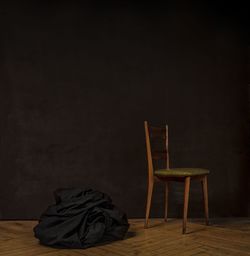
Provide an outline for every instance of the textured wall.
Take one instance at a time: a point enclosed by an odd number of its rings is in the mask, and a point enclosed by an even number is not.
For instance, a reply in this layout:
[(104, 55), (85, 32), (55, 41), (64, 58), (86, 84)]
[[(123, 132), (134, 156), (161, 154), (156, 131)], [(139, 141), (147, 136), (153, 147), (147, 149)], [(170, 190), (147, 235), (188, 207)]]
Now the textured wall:
[[(53, 199), (51, 194), (55, 188), (74, 186), (97, 188), (111, 195), (115, 203), (128, 213), (129, 217), (144, 217), (147, 180), (143, 121), (147, 119), (155, 124), (168, 123), (170, 130), (171, 165), (177, 167), (185, 166), (210, 168), (209, 186), (210, 216), (247, 216), (247, 190), (248, 164), (247, 135), (248, 127), (246, 53), (242, 32), (232, 18), (184, 7), (150, 8), (143, 9), (140, 5), (121, 9), (106, 7), (56, 3), (48, 5), (1, 6), (0, 81), (0, 114), (1, 121), (0, 168), (1, 172), (0, 201), (0, 218), (36, 218)], [(197, 217), (203, 216), (200, 184), (193, 183), (191, 187), (190, 216)], [(183, 187), (178, 184), (171, 189), (170, 216), (181, 216)], [(152, 216), (163, 216), (163, 186), (159, 186), (154, 192)]]

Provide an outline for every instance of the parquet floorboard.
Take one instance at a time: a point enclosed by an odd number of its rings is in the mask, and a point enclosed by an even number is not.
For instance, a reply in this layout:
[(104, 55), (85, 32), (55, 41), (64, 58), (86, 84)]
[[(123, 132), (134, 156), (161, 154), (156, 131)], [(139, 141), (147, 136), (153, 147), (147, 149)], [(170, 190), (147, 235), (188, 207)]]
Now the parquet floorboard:
[(232, 255), (241, 256), (250, 255), (250, 219), (234, 219), (217, 221), (215, 225), (207, 226), (198, 221), (193, 221), (188, 223), (187, 235), (181, 235), (182, 220), (170, 219), (166, 224), (163, 220), (157, 219), (150, 220), (150, 225), (148, 229), (143, 228), (144, 224), (142, 219), (131, 219), (130, 222), (131, 225), (126, 239), (101, 246), (84, 249), (55, 249), (43, 246), (39, 244), (37, 239), (34, 238), (32, 229), (36, 225), (36, 221), (0, 221), (0, 256), (97, 256), (164, 256), (168, 255), (177, 256), (181, 255), (190, 256), (200, 256), (207, 255), (215, 256)]

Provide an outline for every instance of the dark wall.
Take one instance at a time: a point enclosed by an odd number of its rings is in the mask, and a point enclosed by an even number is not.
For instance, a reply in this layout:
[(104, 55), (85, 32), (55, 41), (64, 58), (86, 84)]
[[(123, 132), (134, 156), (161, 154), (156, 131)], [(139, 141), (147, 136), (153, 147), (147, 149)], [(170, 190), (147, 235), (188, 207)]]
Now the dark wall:
[[(116, 204), (128, 213), (129, 217), (144, 217), (147, 182), (147, 168), (145, 149), (143, 121), (148, 120), (155, 124), (169, 124), (170, 131), (171, 166), (205, 167), (211, 170), (209, 181), (210, 216), (247, 216), (248, 150), (247, 74), (246, 70), (247, 50), (244, 44), (244, 35), (235, 17), (211, 12), (211, 9), (196, 9), (186, 6), (181, 7), (170, 5), (164, 8), (138, 5), (131, 6), (89, 5), (55, 3), (47, 5), (43, 4), (1, 6), (0, 85), (0, 113), (1, 121), (0, 168), (1, 172), (0, 195), (0, 218), (37, 218), (47, 205), (53, 202), (52, 193), (56, 188), (74, 186), (95, 188), (110, 194)], [(197, 217), (203, 216), (200, 184), (193, 183), (191, 187), (190, 216)], [(178, 184), (171, 189), (170, 216), (181, 216), (183, 186)], [(163, 186), (159, 186), (154, 192), (152, 216), (163, 216)]]

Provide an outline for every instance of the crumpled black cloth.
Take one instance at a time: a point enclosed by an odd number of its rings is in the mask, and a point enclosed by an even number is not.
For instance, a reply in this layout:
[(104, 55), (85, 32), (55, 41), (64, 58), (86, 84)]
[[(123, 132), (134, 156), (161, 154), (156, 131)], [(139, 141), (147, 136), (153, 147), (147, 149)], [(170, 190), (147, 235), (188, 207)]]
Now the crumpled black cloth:
[(128, 221), (125, 213), (121, 212), (118, 208), (113, 205), (110, 197), (104, 193), (90, 189), (85, 190), (84, 189), (57, 189), (54, 193), (56, 204), (49, 206), (47, 210), (41, 215), (39, 222), (34, 228), (35, 237), (39, 239), (42, 244), (55, 247), (64, 248), (87, 248), (99, 244), (109, 242), (116, 240), (123, 239), (129, 227)]

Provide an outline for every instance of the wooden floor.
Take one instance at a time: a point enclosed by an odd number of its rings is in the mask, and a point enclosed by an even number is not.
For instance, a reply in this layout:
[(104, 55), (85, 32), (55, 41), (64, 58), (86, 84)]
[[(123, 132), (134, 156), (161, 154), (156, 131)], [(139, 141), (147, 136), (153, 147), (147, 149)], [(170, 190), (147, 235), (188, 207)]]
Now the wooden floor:
[(114, 255), (123, 256), (135, 255), (133, 256), (166, 255), (234, 255), (238, 256), (245, 255), (250, 255), (250, 219), (219, 220), (215, 221), (211, 226), (204, 226), (200, 221), (193, 221), (188, 223), (186, 236), (181, 234), (181, 220), (171, 219), (168, 223), (164, 223), (163, 220), (151, 220), (149, 229), (143, 229), (143, 220), (130, 220), (131, 225), (126, 239), (106, 245), (83, 250), (75, 249), (55, 249), (39, 245), (38, 241), (34, 238), (32, 229), (36, 222), (34, 221), (0, 221), (0, 256), (7, 256), (78, 256), (82, 255), (89, 256), (110, 256)]

